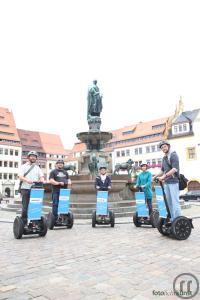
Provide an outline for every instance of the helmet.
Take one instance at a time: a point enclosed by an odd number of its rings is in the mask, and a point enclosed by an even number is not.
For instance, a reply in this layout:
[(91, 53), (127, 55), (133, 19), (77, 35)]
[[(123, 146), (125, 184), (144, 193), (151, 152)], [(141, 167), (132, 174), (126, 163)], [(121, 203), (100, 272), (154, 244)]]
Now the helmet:
[(100, 167), (99, 165), (99, 170), (103, 169), (107, 169), (107, 166), (103, 165), (101, 165)]
[(61, 163), (64, 164), (64, 160), (62, 159), (58, 159), (56, 163), (57, 164)]
[(170, 146), (169, 142), (165, 140), (164, 140), (159, 143), (159, 147), (160, 149), (163, 145), (167, 145)]
[(145, 165), (148, 167), (148, 163), (144, 162), (141, 162), (140, 165), (141, 168), (144, 164)]
[(35, 151), (32, 151), (28, 152), (27, 158), (28, 157), (32, 155), (37, 157), (36, 158), (38, 157), (38, 153)]

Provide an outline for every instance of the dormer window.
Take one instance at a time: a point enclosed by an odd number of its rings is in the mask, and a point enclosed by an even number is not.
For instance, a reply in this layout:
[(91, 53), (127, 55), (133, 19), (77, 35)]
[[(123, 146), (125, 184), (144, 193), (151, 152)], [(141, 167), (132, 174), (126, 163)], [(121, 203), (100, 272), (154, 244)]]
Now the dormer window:
[(172, 128), (172, 133), (173, 135), (185, 133), (190, 131), (190, 128), (189, 123), (181, 123), (179, 124), (173, 125)]

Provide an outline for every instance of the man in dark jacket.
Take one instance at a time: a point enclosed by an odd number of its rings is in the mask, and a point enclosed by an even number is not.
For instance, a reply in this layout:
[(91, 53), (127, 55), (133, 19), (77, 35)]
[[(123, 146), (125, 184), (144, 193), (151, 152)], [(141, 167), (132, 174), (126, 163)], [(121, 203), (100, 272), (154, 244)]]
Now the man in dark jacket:
[(95, 187), (97, 190), (98, 191), (107, 191), (111, 189), (111, 178), (106, 174), (107, 170), (106, 166), (100, 166), (99, 169), (99, 174), (96, 178), (95, 183)]

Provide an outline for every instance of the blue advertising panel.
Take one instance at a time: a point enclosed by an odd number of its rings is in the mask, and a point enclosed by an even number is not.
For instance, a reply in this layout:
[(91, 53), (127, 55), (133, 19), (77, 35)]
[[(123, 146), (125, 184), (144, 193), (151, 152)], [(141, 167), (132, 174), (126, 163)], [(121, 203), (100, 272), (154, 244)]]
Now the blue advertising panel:
[(108, 211), (108, 191), (98, 191), (97, 194), (96, 212), (97, 215), (107, 215)]
[(32, 189), (31, 192), (30, 197), (30, 201), (28, 207), (28, 220), (39, 220), (41, 218), (42, 212), (42, 208), (44, 193), (44, 189)]
[(146, 205), (145, 196), (143, 192), (137, 192), (135, 193), (136, 203), (136, 207), (138, 214), (139, 217), (148, 217), (147, 209)]
[(165, 218), (167, 217), (167, 213), (165, 204), (163, 194), (162, 188), (158, 186), (156, 186), (155, 189), (156, 198), (158, 207), (159, 215), (159, 217)]
[(59, 201), (58, 208), (58, 214), (65, 214), (69, 213), (69, 204), (70, 194), (71, 190), (69, 189), (60, 189)]

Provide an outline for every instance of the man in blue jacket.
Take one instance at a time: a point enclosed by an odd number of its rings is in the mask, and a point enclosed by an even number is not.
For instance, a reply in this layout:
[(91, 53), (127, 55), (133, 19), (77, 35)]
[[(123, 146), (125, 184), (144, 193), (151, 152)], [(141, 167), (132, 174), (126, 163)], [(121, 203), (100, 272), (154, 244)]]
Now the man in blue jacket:
[(106, 166), (100, 166), (99, 169), (99, 174), (96, 178), (95, 183), (95, 187), (97, 190), (98, 191), (107, 191), (111, 189), (111, 178), (106, 174), (107, 170)]

